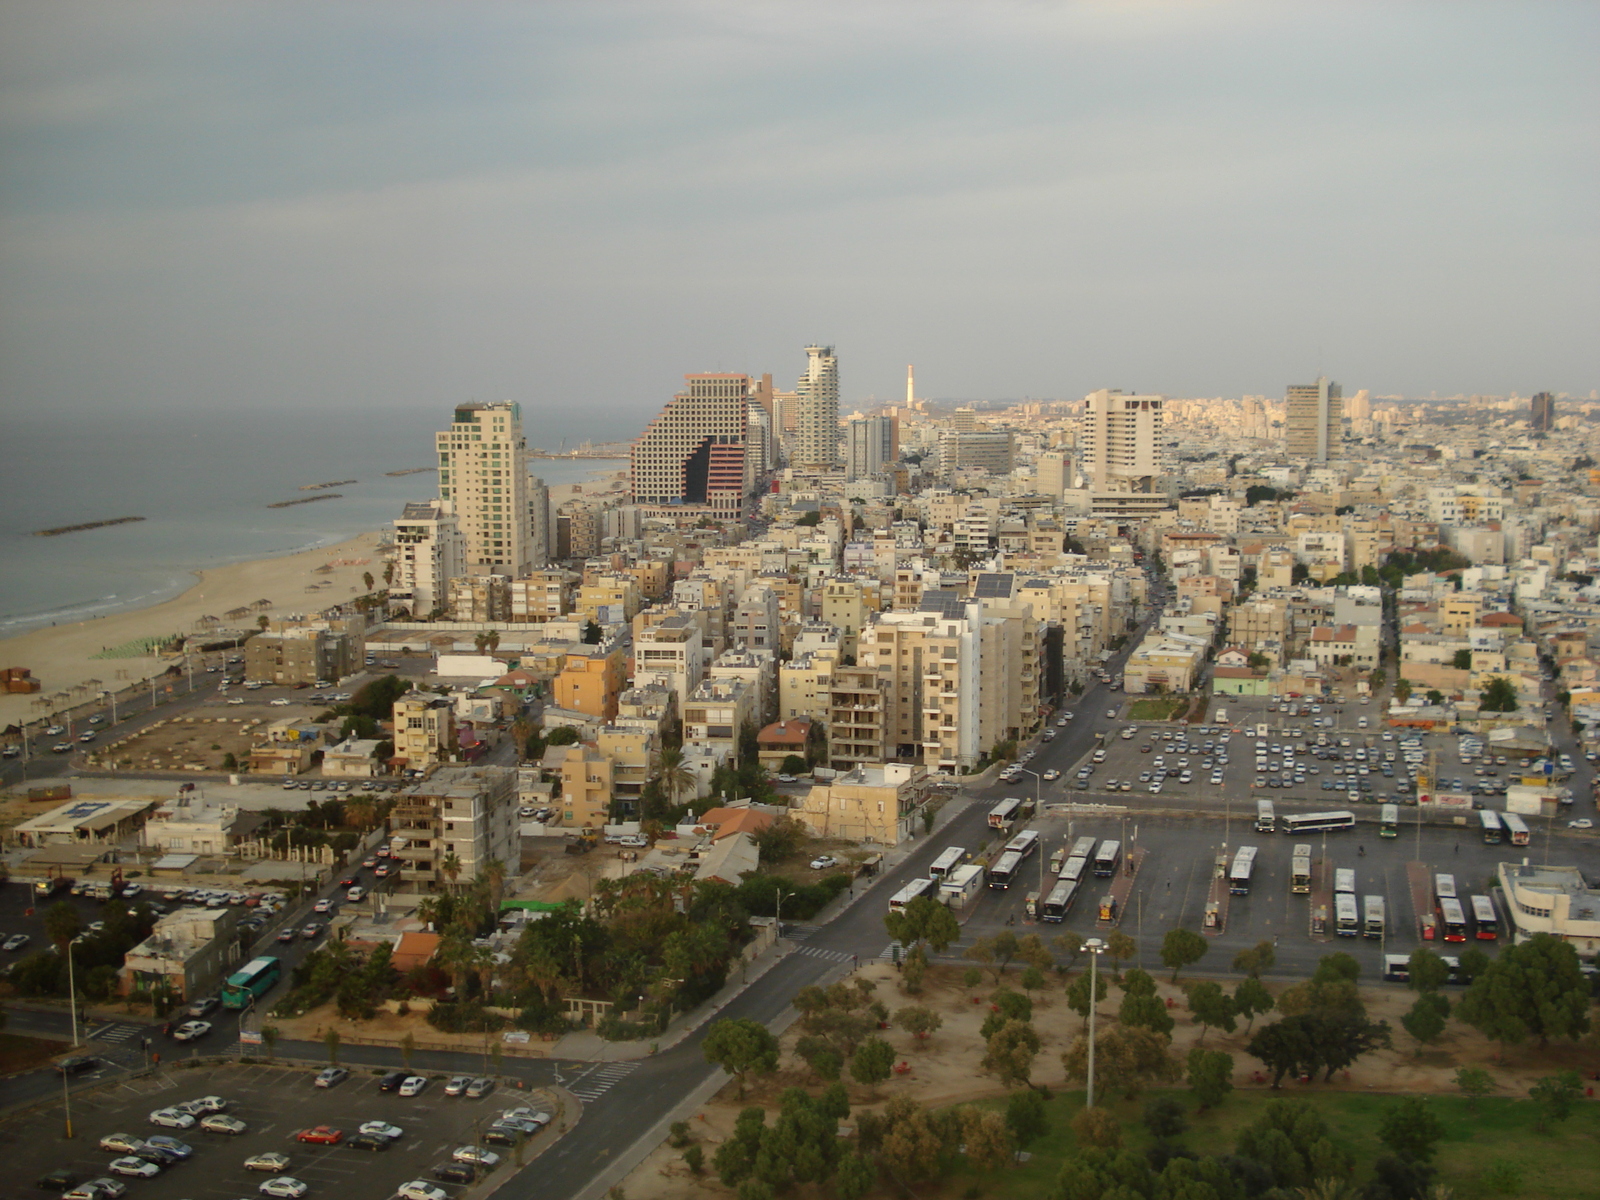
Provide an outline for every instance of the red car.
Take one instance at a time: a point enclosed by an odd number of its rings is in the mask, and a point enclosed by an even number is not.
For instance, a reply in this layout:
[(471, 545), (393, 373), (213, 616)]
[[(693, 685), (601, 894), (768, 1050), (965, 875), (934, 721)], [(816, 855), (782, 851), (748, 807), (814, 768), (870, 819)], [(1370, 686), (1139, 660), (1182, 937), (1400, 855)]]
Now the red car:
[(302, 1143), (310, 1143), (331, 1145), (340, 1143), (343, 1139), (344, 1135), (341, 1129), (325, 1125), (320, 1125), (299, 1131), (296, 1135), (296, 1140)]

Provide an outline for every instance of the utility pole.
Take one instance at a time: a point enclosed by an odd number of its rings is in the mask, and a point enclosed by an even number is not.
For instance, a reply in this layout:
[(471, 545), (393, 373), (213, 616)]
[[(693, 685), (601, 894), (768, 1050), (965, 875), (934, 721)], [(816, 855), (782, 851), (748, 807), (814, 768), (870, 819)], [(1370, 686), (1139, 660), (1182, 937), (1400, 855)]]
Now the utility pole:
[(1086, 1108), (1092, 1108), (1094, 1104), (1094, 1075), (1095, 1069), (1097, 970), (1098, 959), (1104, 948), (1102, 941), (1097, 938), (1089, 938), (1084, 944), (1084, 948), (1091, 953), (1089, 1000), (1089, 1024), (1087, 1069)]

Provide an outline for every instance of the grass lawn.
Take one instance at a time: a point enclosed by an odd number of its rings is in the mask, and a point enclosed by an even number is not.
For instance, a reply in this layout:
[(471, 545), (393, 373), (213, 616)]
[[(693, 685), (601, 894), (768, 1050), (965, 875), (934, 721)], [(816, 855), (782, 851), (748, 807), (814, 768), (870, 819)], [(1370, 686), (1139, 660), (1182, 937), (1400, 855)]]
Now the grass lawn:
[(0, 1076), (36, 1068), (67, 1049), (67, 1043), (57, 1040), (41, 1039), (5, 1033), (0, 1033)]
[[(1512, 1193), (1526, 1200), (1565, 1200), (1600, 1193), (1600, 1103), (1584, 1100), (1568, 1121), (1543, 1134), (1533, 1128), (1536, 1111), (1531, 1101), (1488, 1098), (1479, 1101), (1475, 1113), (1460, 1096), (1437, 1096), (1430, 1101), (1445, 1130), (1433, 1160), (1440, 1181), (1451, 1187), (1457, 1200), (1478, 1200)], [(1231, 1151), (1240, 1131), (1255, 1120), (1274, 1097), (1311, 1101), (1330, 1127), (1335, 1141), (1349, 1152), (1356, 1165), (1355, 1182), (1366, 1183), (1371, 1161), (1388, 1151), (1376, 1135), (1382, 1113), (1399, 1099), (1392, 1095), (1284, 1090), (1278, 1097), (1262, 1089), (1235, 1093), (1218, 1109), (1196, 1116), (1188, 1090), (1148, 1093), (1137, 1101), (1117, 1103), (1112, 1110), (1124, 1123), (1124, 1145), (1141, 1153), (1153, 1141), (1139, 1121), (1144, 1102), (1149, 1096), (1168, 1094), (1190, 1107), (1190, 1128), (1177, 1140), (1202, 1155)], [(1083, 1105), (1081, 1093), (1057, 1093), (1048, 1105), (1051, 1132), (1029, 1148), (1032, 1160), (1012, 1171), (997, 1175), (980, 1175), (962, 1170), (951, 1173), (943, 1190), (945, 1196), (979, 1195), (1007, 1200), (1034, 1200), (1052, 1190), (1063, 1161), (1076, 1145), (1069, 1123)], [(1521, 1168), (1521, 1188), (1513, 1193), (1496, 1192), (1482, 1178), (1484, 1171), (1499, 1160)], [(1003, 1111), (1004, 1101), (985, 1103)]]
[(1188, 697), (1158, 697), (1144, 697), (1133, 702), (1129, 707), (1128, 718), (1132, 720), (1161, 721), (1169, 720), (1177, 713), (1186, 709), (1191, 701)]

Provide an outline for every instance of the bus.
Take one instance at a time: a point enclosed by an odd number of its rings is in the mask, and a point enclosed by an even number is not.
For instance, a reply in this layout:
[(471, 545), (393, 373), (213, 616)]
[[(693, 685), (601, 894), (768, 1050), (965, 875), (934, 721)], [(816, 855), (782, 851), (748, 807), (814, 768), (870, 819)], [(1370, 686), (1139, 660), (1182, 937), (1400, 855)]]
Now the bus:
[(1063, 881), (1080, 882), (1089, 872), (1089, 857), (1072, 856), (1067, 859), (1057, 877)]
[(1284, 833), (1295, 834), (1332, 831), (1355, 828), (1355, 817), (1353, 812), (1346, 810), (1285, 816), (1281, 822)]
[(1098, 877), (1110, 877), (1116, 874), (1121, 858), (1120, 842), (1107, 840), (1101, 843), (1093, 862), (1093, 874)]
[(1398, 805), (1392, 804), (1385, 804), (1380, 807), (1380, 822), (1379, 837), (1390, 838), (1398, 837), (1399, 832), (1398, 827), (1399, 820), (1398, 813)]
[(1064, 920), (1075, 898), (1078, 886), (1075, 881), (1059, 881), (1052, 889), (1043, 904), (1040, 919), (1045, 922), (1060, 923)]
[(220, 993), (223, 1006), (230, 1009), (244, 1009), (250, 1007), (278, 981), (281, 975), (281, 961), (275, 957), (265, 956), (250, 961), (224, 982)]
[(1456, 887), (1453, 875), (1447, 874), (1436, 874), (1434, 882), (1435, 898), (1440, 899), (1458, 899)]
[(1089, 859), (1093, 857), (1096, 844), (1096, 839), (1092, 837), (1080, 837), (1075, 840), (1067, 858), (1078, 858)]
[(937, 893), (938, 880), (927, 877), (911, 880), (889, 900), (889, 912), (894, 913), (902, 912), (910, 902), (920, 897)]
[(1498, 918), (1492, 899), (1486, 895), (1471, 895), (1470, 900), (1476, 930), (1475, 935), (1478, 940), (1496, 940), (1498, 933)]
[(1023, 864), (1023, 856), (1015, 851), (1008, 850), (1003, 852), (989, 870), (987, 886), (992, 889), (1008, 889), (1019, 874)]
[(1359, 918), (1356, 897), (1348, 893), (1340, 893), (1335, 896), (1336, 935), (1342, 937), (1354, 937), (1359, 935)]
[(1515, 846), (1525, 846), (1529, 844), (1529, 829), (1521, 815), (1505, 811), (1501, 816), (1502, 825), (1511, 844)]
[(1269, 833), (1275, 832), (1276, 826), (1275, 812), (1273, 803), (1268, 800), (1257, 801), (1257, 813), (1255, 827), (1256, 832)]
[(1380, 939), (1384, 936), (1385, 918), (1385, 902), (1383, 896), (1369, 895), (1364, 898), (1363, 904), (1364, 916), (1362, 933), (1364, 937), (1370, 939)]
[(929, 867), (929, 875), (936, 879), (942, 879), (960, 863), (966, 852), (963, 847), (951, 846), (940, 853)]
[(1229, 890), (1232, 895), (1249, 895), (1253, 867), (1257, 852), (1257, 848), (1253, 846), (1241, 846), (1236, 853), (1229, 875)]
[(1010, 840), (1005, 847), (1005, 852), (1014, 852), (1025, 858), (1031, 856), (1038, 848), (1040, 844), (1040, 835), (1037, 830), (1025, 829)]
[(1487, 809), (1481, 809), (1479, 815), (1483, 842), (1487, 845), (1497, 845), (1502, 842), (1503, 834), (1503, 827), (1499, 814), (1493, 810)]
[(1022, 800), (1015, 798), (1009, 798), (1001, 801), (992, 808), (988, 815), (988, 824), (990, 828), (1000, 830), (1008, 830), (1018, 818), (1019, 811), (1022, 806)]
[(1466, 918), (1459, 899), (1451, 898), (1440, 898), (1439, 903), (1440, 922), (1443, 928), (1443, 940), (1447, 942), (1463, 942), (1467, 940)]
[(1300, 843), (1293, 846), (1291, 866), (1291, 894), (1309, 894), (1311, 889), (1312, 863), (1312, 846), (1306, 843)]
[(1335, 894), (1355, 894), (1356, 888), (1356, 874), (1353, 868), (1341, 868), (1335, 870), (1335, 879), (1334, 890)]

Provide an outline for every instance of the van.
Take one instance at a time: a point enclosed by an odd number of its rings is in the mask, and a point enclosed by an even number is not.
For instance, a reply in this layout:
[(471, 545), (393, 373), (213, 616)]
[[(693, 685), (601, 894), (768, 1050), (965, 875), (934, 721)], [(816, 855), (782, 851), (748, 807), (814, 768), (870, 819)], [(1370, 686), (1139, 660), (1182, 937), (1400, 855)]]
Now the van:
[(366, 889), (360, 885), (349, 888), (346, 894), (347, 901), (354, 903), (362, 902), (366, 894)]

